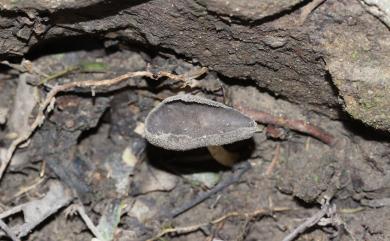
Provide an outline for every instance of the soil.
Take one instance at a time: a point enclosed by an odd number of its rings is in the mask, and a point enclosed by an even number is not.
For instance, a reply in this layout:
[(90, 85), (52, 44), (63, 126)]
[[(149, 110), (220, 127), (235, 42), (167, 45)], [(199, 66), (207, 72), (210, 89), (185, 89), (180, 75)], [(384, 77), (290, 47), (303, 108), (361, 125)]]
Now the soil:
[[(65, 5), (36, 1), (14, 6), (0, 0), (0, 6), (5, 14), (0, 19), (0, 39), (5, 39), (0, 54), (3, 60), (0, 71), (0, 160), (5, 161), (7, 149), (16, 138), (26, 132), (39, 112), (39, 107), (52, 87), (76, 81), (112, 79), (128, 72), (149, 71), (156, 75), (160, 71), (186, 76), (206, 65), (209, 71), (186, 86), (180, 81), (169, 78), (131, 78), (117, 85), (101, 88), (76, 88), (58, 94), (47, 112), (45, 120), (16, 151), (0, 183), (0, 240), (19, 240), (8, 236), (14, 234), (24, 240), (154, 240), (259, 240), (270, 241), (283, 240), (306, 220), (325, 209), (329, 210), (321, 220), (305, 227), (293, 240), (390, 241), (390, 139), (387, 114), (388, 88), (388, 27), (370, 13), (357, 1), (348, 6), (348, 1), (326, 1), (317, 7), (302, 26), (297, 19), (308, 1), (282, 1), (278, 4), (266, 3), (267, 11), (255, 4), (251, 12), (240, 5), (220, 5), (222, 1), (149, 1), (120, 5), (121, 1), (108, 6), (104, 1), (70, 1)], [(144, 122), (151, 110), (168, 97), (180, 94), (192, 94), (216, 101), (235, 108), (238, 102), (250, 110), (269, 114), (277, 118), (303, 121), (332, 136), (334, 140), (328, 144), (312, 136), (283, 126), (269, 125), (259, 122), (257, 132), (250, 139), (223, 146), (231, 152), (239, 154), (240, 161), (249, 161), (252, 167), (237, 182), (176, 217), (169, 216), (172, 211), (234, 175), (234, 168), (224, 166), (215, 161), (206, 148), (184, 151), (167, 150), (151, 145), (144, 137)], [(16, 28), (11, 18), (18, 18), (19, 33), (7, 37), (7, 29)], [(26, 39), (23, 33), (31, 28), (37, 31)], [(88, 20), (77, 14), (91, 10)], [(39, 32), (39, 28), (48, 26), (54, 23), (47, 31)], [(350, 44), (348, 35), (359, 34)], [(357, 48), (356, 59), (347, 58)], [(107, 14), (96, 17), (106, 6)], [(8, 215), (16, 207), (22, 208), (14, 214)], [(192, 122), (191, 117), (177, 123)], [(218, 119), (216, 123), (223, 123), (227, 119)]]

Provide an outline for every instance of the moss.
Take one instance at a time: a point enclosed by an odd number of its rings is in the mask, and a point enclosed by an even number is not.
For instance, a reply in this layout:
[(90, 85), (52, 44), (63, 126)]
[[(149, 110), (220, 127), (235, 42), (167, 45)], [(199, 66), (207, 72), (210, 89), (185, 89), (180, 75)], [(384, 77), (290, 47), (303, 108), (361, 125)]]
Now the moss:
[(366, 124), (378, 129), (390, 131), (390, 99), (388, 98), (390, 95), (390, 87), (382, 84), (375, 85), (362, 82), (359, 82), (353, 91), (356, 92), (353, 96), (351, 95), (347, 95), (345, 90), (343, 95), (345, 102), (345, 108), (348, 113), (354, 118), (360, 120)]
[(318, 184), (320, 183), (320, 177), (317, 175), (313, 175), (312, 177), (315, 183)]
[(357, 61), (359, 59), (359, 55), (358, 51), (353, 51), (351, 54), (351, 60), (353, 61)]

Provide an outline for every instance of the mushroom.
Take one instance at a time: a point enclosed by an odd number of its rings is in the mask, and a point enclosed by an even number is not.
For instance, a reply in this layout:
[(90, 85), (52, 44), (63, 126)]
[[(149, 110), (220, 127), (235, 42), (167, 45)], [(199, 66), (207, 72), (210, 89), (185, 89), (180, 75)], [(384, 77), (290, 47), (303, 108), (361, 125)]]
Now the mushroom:
[(223, 148), (222, 145), (228, 144), (251, 138), (257, 129), (257, 125), (255, 121), (236, 110), (223, 104), (201, 97), (190, 95), (179, 95), (167, 98), (151, 111), (147, 117), (145, 123), (145, 138), (152, 144), (159, 147), (170, 150), (184, 151), (203, 147), (207, 147), (211, 155), (220, 163), (226, 166), (233, 166), (240, 156), (236, 153), (232, 153)]

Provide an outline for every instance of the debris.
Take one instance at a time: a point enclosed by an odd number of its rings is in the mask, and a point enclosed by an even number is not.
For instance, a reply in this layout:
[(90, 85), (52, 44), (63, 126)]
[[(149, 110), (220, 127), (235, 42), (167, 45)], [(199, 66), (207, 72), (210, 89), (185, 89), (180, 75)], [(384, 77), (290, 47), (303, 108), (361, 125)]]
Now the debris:
[(240, 103), (234, 103), (234, 107), (241, 111), (244, 114), (252, 118), (256, 121), (263, 124), (268, 124), (285, 127), (296, 131), (310, 135), (325, 143), (325, 144), (332, 145), (335, 143), (335, 138), (330, 134), (323, 130), (304, 121), (300, 120), (295, 120), (289, 119), (285, 117), (279, 116), (281, 117), (274, 116), (268, 113), (263, 112), (250, 109), (245, 107)]
[(156, 191), (169, 191), (173, 189), (176, 185), (178, 180), (177, 176), (167, 172), (148, 165), (145, 161), (140, 167), (139, 173), (134, 177), (132, 189), (132, 194), (143, 194)]
[(137, 122), (136, 128), (134, 129), (134, 133), (135, 133), (141, 136), (141, 137), (145, 137), (145, 127), (144, 123), (140, 122)]
[(4, 125), (7, 121), (8, 115), (8, 108), (4, 107), (0, 107), (0, 125)]
[(129, 191), (130, 181), (129, 176), (133, 175), (135, 166), (139, 161), (138, 157), (134, 153), (131, 147), (126, 147), (122, 153), (121, 157), (119, 157), (118, 153), (113, 153), (109, 156), (108, 160), (105, 164), (106, 168), (110, 174), (109, 175), (115, 182), (115, 187), (118, 194), (125, 196), (127, 195)]
[(95, 62), (87, 62), (83, 63), (79, 64), (81, 65), (74, 66), (70, 66), (62, 70), (55, 73), (53, 73), (40, 80), (39, 84), (43, 85), (50, 81), (77, 71), (82, 72), (104, 72), (106, 69), (108, 67), (103, 64), (105, 63)]
[(115, 199), (110, 202), (106, 207), (103, 214), (99, 221), (97, 228), (103, 239), (98, 241), (110, 241), (114, 240), (114, 235), (117, 227), (120, 221), (121, 214), (123, 206), (123, 205), (119, 199)]
[(251, 164), (247, 161), (246, 162), (240, 163), (235, 164), (234, 169), (233, 175), (227, 179), (219, 183), (219, 184), (209, 191), (201, 194), (188, 203), (185, 204), (173, 210), (170, 215), (171, 217), (175, 217), (181, 214), (199, 204), (213, 195), (223, 190), (229, 186), (237, 182), (241, 179), (241, 176), (251, 168)]
[(333, 214), (334, 206), (329, 204), (330, 203), (329, 199), (325, 199), (320, 211), (319, 211), (296, 228), (288, 235), (282, 240), (285, 241), (290, 241), (294, 240), (302, 233), (308, 229), (319, 223), (325, 217), (331, 217)]
[(81, 204), (73, 204), (67, 209), (71, 211), (67, 211), (70, 213), (75, 213), (77, 210), (77, 212), (88, 228), (92, 233), (98, 240), (99, 241), (105, 241), (104, 238), (100, 232), (86, 213), (85, 210), (84, 206)]
[(183, 175), (183, 177), (189, 180), (192, 184), (197, 185), (202, 185), (208, 188), (209, 189), (213, 188), (221, 179), (221, 175), (220, 173), (210, 172), (202, 172), (198, 173), (192, 173), (194, 174)]
[(285, 140), (287, 136), (286, 130), (284, 128), (278, 127), (271, 125), (267, 125), (266, 129), (265, 127), (265, 132), (268, 138), (269, 137), (270, 139), (279, 140)]
[(214, 225), (222, 222), (229, 218), (234, 217), (243, 217), (247, 219), (254, 219), (254, 218), (268, 215), (272, 215), (273, 213), (280, 212), (284, 212), (290, 210), (289, 208), (285, 207), (275, 207), (271, 209), (267, 209), (261, 208), (256, 210), (252, 212), (239, 212), (237, 211), (228, 213), (218, 218), (212, 220), (208, 222), (200, 223), (202, 224), (190, 225), (185, 227), (167, 228), (163, 230), (153, 238), (147, 240), (147, 241), (151, 241), (158, 240), (165, 235), (168, 234), (172, 233), (179, 234), (191, 233), (211, 224), (212, 225)]
[(5, 60), (0, 62), (0, 64), (3, 64), (12, 68), (20, 72), (21, 73), (25, 73), (27, 72), (31, 74), (41, 74), (38, 70), (34, 68), (31, 61), (24, 59), (23, 59), (20, 64), (15, 64), (8, 62), (10, 61)]
[(32, 180), (30, 185), (25, 187), (21, 187), (16, 193), (9, 197), (5, 200), (5, 203), (8, 203), (12, 201), (26, 193), (34, 189), (38, 186), (45, 181), (46, 181), (46, 178), (38, 177), (33, 180)]
[[(20, 241), (20, 240), (13, 232), (8, 226), (6, 223), (4, 223), (0, 218), (0, 229), (4, 231), (6, 235), (12, 239), (12, 241)], [(2, 234), (0, 231), (0, 236), (2, 236)]]
[(9, 116), (8, 125), (9, 129), (13, 132), (17, 132), (19, 136), (20, 135), (25, 132), (29, 129), (29, 120), (31, 113), (33, 109), (37, 103), (37, 98), (35, 92), (37, 88), (32, 86), (27, 83), (29, 78), (34, 78), (34, 76), (28, 73), (24, 73), (20, 75), (16, 92), (14, 99), (14, 102), (13, 106), (12, 111)]
[(138, 162), (139, 161), (137, 157), (134, 155), (132, 150), (131, 147), (126, 147), (122, 154), (122, 160), (126, 165), (132, 167), (133, 169)]
[(182, 87), (190, 86), (188, 87), (193, 88), (199, 87), (199, 81), (195, 80), (198, 78), (202, 76), (207, 73), (208, 69), (205, 67), (201, 67), (203, 68), (199, 68), (189, 71), (189, 72), (184, 74), (186, 81)]
[(273, 158), (271, 162), (266, 171), (266, 175), (269, 176), (273, 171), (273, 170), (277, 164), (279, 160), (280, 156), (280, 144), (278, 143), (275, 149), (275, 153)]
[(137, 198), (128, 213), (128, 216), (133, 217), (135, 217), (140, 223), (144, 223), (153, 218), (160, 211), (155, 204), (153, 205), (148, 199), (142, 198)]
[[(17, 169), (16, 168), (24, 165), (29, 161), (28, 157), (28, 153), (26, 151), (22, 151), (17, 153), (12, 157), (11, 165), (10, 166), (11, 170)], [(6, 159), (7, 151), (8, 150), (4, 148), (0, 148), (0, 159), (1, 161)]]
[(22, 238), (28, 234), (36, 227), (50, 216), (55, 213), (60, 209), (65, 206), (66, 206), (72, 201), (73, 197), (70, 193), (60, 182), (56, 181), (52, 181), (49, 185), (49, 190), (47, 194), (41, 199), (28, 202), (12, 208), (0, 214), (0, 219), (4, 219), (17, 213), (22, 212), (24, 219), (24, 223), (21, 225), (16, 225), (15, 227), (11, 227), (11, 231), (16, 234), (18, 238)]
[(274, 49), (280, 48), (286, 45), (288, 41), (286, 37), (282, 37), (269, 35), (270, 36), (265, 36), (263, 40), (264, 44)]
[(92, 92), (95, 92), (97, 88), (102, 88), (117, 85), (121, 83), (130, 78), (139, 77), (146, 77), (154, 80), (158, 80), (164, 77), (172, 78), (172, 79), (185, 82), (187, 81), (185, 75), (177, 75), (162, 71), (156, 74), (146, 71), (138, 71), (136, 72), (129, 72), (125, 74), (119, 76), (112, 79), (98, 80), (91, 80), (77, 81), (64, 84), (53, 87), (46, 97), (44, 101), (40, 105), (37, 116), (36, 116), (34, 121), (28, 129), (24, 130), (16, 140), (14, 140), (8, 148), (6, 159), (1, 163), (0, 170), (0, 179), (1, 179), (15, 151), (19, 145), (27, 141), (37, 128), (39, 128), (43, 123), (45, 119), (45, 114), (51, 111), (53, 106), (55, 102), (55, 98), (58, 93), (70, 91), (78, 88), (91, 89)]

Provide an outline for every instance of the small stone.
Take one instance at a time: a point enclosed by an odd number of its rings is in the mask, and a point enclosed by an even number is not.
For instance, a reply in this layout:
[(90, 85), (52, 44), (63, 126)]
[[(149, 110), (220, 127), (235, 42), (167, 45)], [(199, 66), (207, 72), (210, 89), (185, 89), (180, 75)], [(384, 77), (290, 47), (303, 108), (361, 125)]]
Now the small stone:
[(268, 36), (264, 38), (263, 41), (266, 45), (274, 49), (282, 47), (287, 43), (287, 40), (285, 38), (270, 36)]
[(134, 154), (131, 148), (129, 147), (125, 148), (125, 149), (122, 154), (122, 161), (128, 166), (132, 168), (137, 164), (138, 160), (138, 159)]
[(19, 30), (16, 34), (16, 36), (22, 39), (27, 40), (29, 39), (32, 33), (32, 31), (30, 27), (26, 26), (25, 26)]
[(177, 176), (165, 171), (156, 168), (152, 166), (147, 165), (147, 163), (143, 163), (140, 167), (139, 173), (134, 177), (133, 181), (132, 190), (132, 194), (136, 195), (143, 194), (151, 192), (160, 191), (169, 191), (175, 188), (178, 180)]
[(33, 29), (34, 33), (37, 33), (35, 34), (39, 35), (43, 34), (46, 30), (46, 26), (43, 24), (38, 22), (34, 25)]
[(75, 125), (75, 124), (74, 120), (68, 119), (70, 120), (66, 120), (65, 122), (65, 126), (70, 129), (74, 127)]
[(142, 137), (145, 137), (145, 127), (144, 123), (140, 122), (137, 122), (136, 129), (135, 127), (134, 132)]
[(200, 184), (205, 186), (209, 189), (213, 188), (216, 184), (220, 181), (221, 177), (220, 173), (210, 172), (202, 172), (200, 173), (195, 173), (188, 175), (184, 175), (184, 177), (190, 180), (192, 184), (198, 185)]
[(156, 214), (158, 210), (155, 209), (156, 205), (149, 201), (145, 199), (141, 198), (142, 199), (137, 199), (134, 203), (131, 209), (128, 213), (129, 216), (131, 217), (135, 217), (139, 222), (143, 223), (147, 221), (149, 219), (153, 218)]

